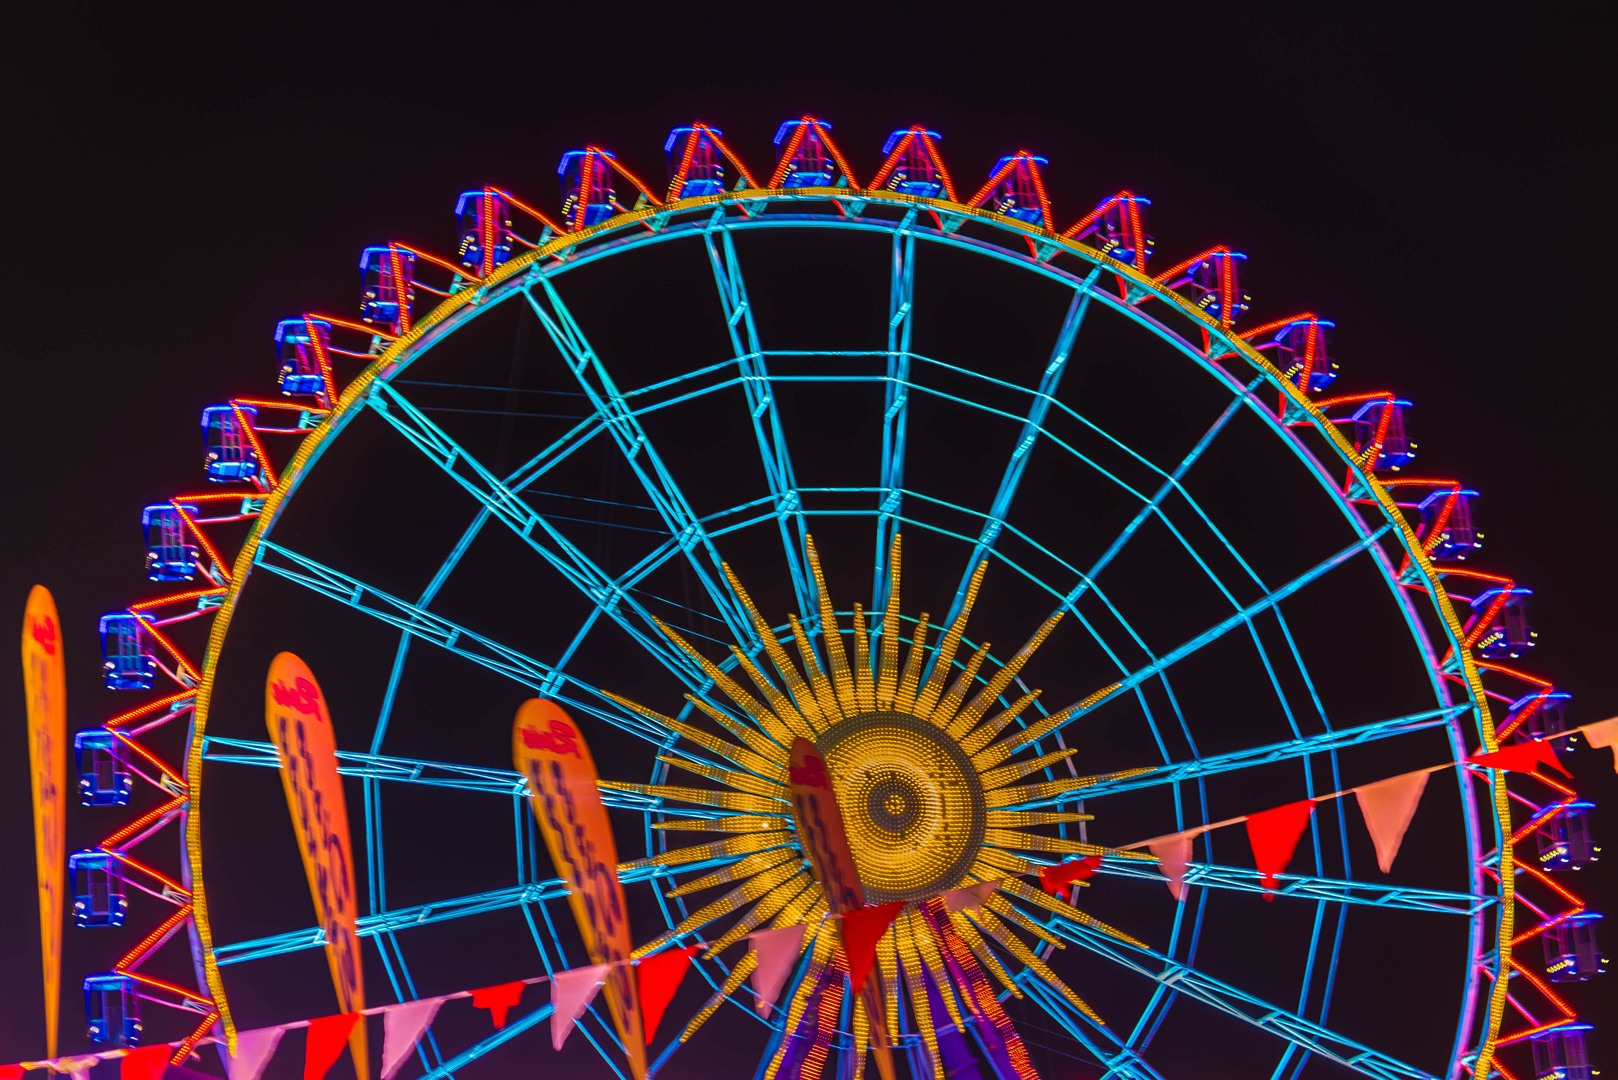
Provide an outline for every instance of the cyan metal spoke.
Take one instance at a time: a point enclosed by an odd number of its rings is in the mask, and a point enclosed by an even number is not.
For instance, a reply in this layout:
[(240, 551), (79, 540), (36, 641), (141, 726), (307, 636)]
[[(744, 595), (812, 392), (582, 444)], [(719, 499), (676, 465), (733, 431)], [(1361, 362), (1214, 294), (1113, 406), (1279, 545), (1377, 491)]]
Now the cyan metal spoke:
[(1035, 445), (1043, 431), (1043, 423), (1058, 389), (1076, 338), (1090, 305), (1090, 287), (1101, 271), (1097, 266), (1074, 293), (1046, 366), (988, 514), (964, 571), (943, 626), (952, 625), (965, 602), (969, 582), (978, 564), (994, 545), (1001, 531)]
[[(566, 304), (558, 294), (547, 273), (535, 273), (524, 290), (525, 297), (597, 412), (606, 418), (610, 434), (691, 565), (719, 614), (725, 619), (736, 642), (754, 644), (754, 634), (743, 609), (719, 576), (721, 557), (681, 489), (673, 479), (629, 404), (621, 394)], [(695, 548), (704, 547), (709, 559), (707, 564), (694, 556)], [(545, 300), (536, 293), (535, 283)]]
[[(618, 707), (605, 693), (573, 676), (442, 617), (265, 539), (257, 552), (257, 566), (303, 586), (534, 689), (542, 695), (564, 701), (571, 706), (658, 744), (668, 737), (666, 731)], [(564, 691), (571, 686), (591, 695), (594, 700), (586, 700)]]
[[(880, 475), (881, 500), (876, 529), (875, 572), (872, 607), (877, 613), (886, 610), (890, 585), (887, 560), (902, 504), (907, 433), (915, 270), (915, 237), (911, 229), (919, 211), (911, 209), (892, 238), (887, 362)], [(883, 626), (880, 633), (891, 633), (894, 629)]]
[[(783, 548), (799, 609), (807, 618), (816, 608), (813, 590), (804, 568), (803, 539), (806, 532), (793, 466), (782, 428), (766, 360), (759, 341), (754, 314), (730, 231), (724, 225), (725, 217), (717, 213), (704, 239), (733, 350), (742, 377), (743, 387), (782, 539)], [(788, 521), (796, 523), (796, 537)]]
[[(1038, 1006), (1071, 1037), (1106, 1067), (1108, 1076), (1124, 1077), (1128, 1080), (1162, 1080), (1161, 1075), (1131, 1046), (1121, 1041), (1111, 1029), (1094, 1021), (1074, 1008), (1060, 992), (1046, 983), (1033, 971), (1025, 967), (1012, 977), (1022, 987), (1026, 998)], [(1111, 1050), (1104, 1048), (1091, 1033), (1112, 1046)]]
[(420, 1080), (443, 1080), (487, 1053), (551, 1017), (555, 1007), (548, 1002), (532, 1011), (510, 1022), (503, 1028), (485, 1037), (471, 1047), (424, 1075)]
[[(641, 647), (696, 692), (706, 679), (684, 655), (673, 648), (656, 628), (652, 615), (629, 590), (658, 564), (641, 563), (634, 574), (614, 580), (551, 523), (457, 443), (390, 384), (378, 383), (378, 393), (371, 398), (371, 405), (385, 419), (552, 566), (565, 579), (636, 640)], [(638, 618), (632, 621), (621, 608), (632, 610)]]
[[(1271, 892), (1281, 896), (1306, 900), (1471, 916), (1497, 903), (1497, 897), (1423, 888), (1407, 887), (1302, 875), (1279, 874), (1277, 887), (1266, 891), (1258, 870), (1205, 863), (1187, 863), (1186, 884), (1236, 891), (1259, 893)], [(1164, 879), (1154, 865), (1136, 860), (1108, 859), (1103, 862), (1102, 873), (1163, 883)]]
[(1145, 947), (1129, 945), (1098, 931), (1057, 917), (1045, 924), (1054, 933), (1116, 963), (1205, 1004), (1346, 1067), (1381, 1080), (1439, 1080), (1431, 1074), (1356, 1041)]
[(1453, 706), (1446, 709), (1433, 709), (1350, 728), (1344, 728), (1259, 747), (1159, 766), (1146, 773), (1118, 780), (1108, 781), (1083, 789), (1083, 797), (1088, 800), (1120, 792), (1183, 782), (1197, 778), (1345, 748), (1430, 728), (1446, 726), (1452, 718), (1467, 711), (1470, 706)]
[(1363, 539), (1351, 544), (1309, 570), (1274, 590), (1202, 633), (1126, 676), (1119, 684), (1119, 689), (1103, 701), (1084, 709), (1076, 710), (1057, 731), (1065, 730), (1067, 726), (1124, 690), (1129, 689), (1167, 669), (1180, 660), (1222, 637), (1235, 628), (1245, 625), (1255, 616), (1269, 609), (1373, 545), (1379, 538), (1391, 529), (1392, 525), (1385, 525)]

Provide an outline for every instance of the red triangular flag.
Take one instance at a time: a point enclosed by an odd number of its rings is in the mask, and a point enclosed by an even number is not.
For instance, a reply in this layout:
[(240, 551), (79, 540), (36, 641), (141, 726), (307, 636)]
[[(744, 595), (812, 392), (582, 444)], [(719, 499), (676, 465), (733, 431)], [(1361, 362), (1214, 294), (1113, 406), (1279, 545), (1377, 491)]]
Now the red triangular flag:
[(120, 1080), (161, 1080), (174, 1049), (167, 1045), (160, 1044), (132, 1050), (120, 1060)]
[(762, 931), (749, 935), (749, 943), (757, 959), (751, 978), (754, 992), (755, 1009), (761, 1017), (767, 1019), (801, 951), (805, 927), (801, 924)]
[(636, 967), (639, 995), (642, 1012), (645, 1043), (650, 1044), (663, 1014), (682, 981), (694, 954), (701, 949), (701, 945), (692, 945), (679, 949), (671, 949), (640, 960)]
[(1042, 887), (1048, 894), (1057, 895), (1066, 890), (1072, 883), (1089, 879), (1098, 871), (1102, 861), (1100, 856), (1090, 855), (1077, 860), (1040, 868), (1039, 874)]
[(0, 1080), (21, 1080), (24, 1070), (21, 1064), (13, 1064), (9, 1065), (0, 1066)]
[(1508, 746), (1494, 752), (1473, 754), (1468, 760), (1473, 763), (1490, 768), (1528, 773), (1532, 773), (1536, 764), (1544, 764), (1571, 778), (1571, 774), (1561, 765), (1554, 749), (1549, 742), (1533, 741)]
[(551, 1022), (553, 1050), (560, 1051), (574, 1024), (590, 1004), (611, 969), (610, 965), (602, 964), (556, 972), (551, 976), (551, 1000), (553, 1008)]
[(875, 957), (876, 946), (904, 906), (905, 901), (895, 901), (889, 903), (848, 912), (842, 916), (842, 936), (851, 985), (857, 991), (864, 985)]
[(1151, 854), (1158, 859), (1172, 896), (1177, 901), (1182, 901), (1184, 896), (1184, 880), (1191, 857), (1193, 838), (1202, 830), (1198, 829), (1173, 834), (1149, 841), (1147, 845)]
[(355, 1025), (362, 1017), (356, 1012), (323, 1017), (311, 1020), (307, 1030), (306, 1045), (306, 1055), (303, 1080), (322, 1080), (340, 1054)]
[(509, 1009), (518, 1005), (523, 992), (524, 983), (519, 981), (473, 990), (471, 1002), (474, 1007), (490, 1010), (494, 1026), (497, 1030), (504, 1027)]
[(1273, 893), (1268, 892), (1277, 885), (1276, 875), (1284, 871), (1310, 818), (1314, 807), (1313, 800), (1303, 800), (1248, 816), (1246, 820), (1247, 830), (1256, 865), (1265, 889), (1265, 901), (1273, 901)]
[(1379, 868), (1383, 874), (1389, 873), (1428, 780), (1428, 771), (1422, 770), (1353, 789), (1376, 850)]

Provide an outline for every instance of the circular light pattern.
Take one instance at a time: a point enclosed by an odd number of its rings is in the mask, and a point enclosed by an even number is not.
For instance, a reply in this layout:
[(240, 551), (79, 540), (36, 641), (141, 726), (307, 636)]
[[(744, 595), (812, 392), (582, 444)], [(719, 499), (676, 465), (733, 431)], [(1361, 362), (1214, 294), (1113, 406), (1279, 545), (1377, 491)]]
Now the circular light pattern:
[(920, 899), (959, 886), (975, 861), (984, 838), (985, 808), (981, 786), (970, 760), (948, 736), (930, 721), (892, 711), (857, 714), (834, 725), (816, 740), (832, 779), (867, 903)]

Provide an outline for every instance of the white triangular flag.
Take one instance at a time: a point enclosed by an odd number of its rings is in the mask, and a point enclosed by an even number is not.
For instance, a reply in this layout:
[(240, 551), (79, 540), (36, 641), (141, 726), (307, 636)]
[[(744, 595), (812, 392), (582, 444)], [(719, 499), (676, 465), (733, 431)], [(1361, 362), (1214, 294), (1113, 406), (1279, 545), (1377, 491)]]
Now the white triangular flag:
[(611, 965), (602, 964), (557, 972), (551, 976), (551, 999), (553, 1007), (551, 1021), (553, 1048), (559, 1051), (578, 1018), (590, 1004), (607, 975)]
[(1375, 847), (1379, 868), (1383, 874), (1389, 873), (1428, 780), (1428, 771), (1400, 775), (1383, 781), (1353, 789)]
[(750, 945), (758, 960), (752, 976), (755, 1009), (761, 1017), (767, 1019), (798, 957), (802, 944), (805, 927), (800, 924), (762, 931), (749, 935)]
[(90, 1074), (88, 1070), (75, 1070), (70, 1073), (71, 1080), (89, 1080)]
[(1184, 879), (1192, 854), (1192, 840), (1202, 829), (1195, 829), (1158, 838), (1148, 842), (1148, 849), (1159, 861), (1172, 896), (1178, 901), (1184, 901)]
[(1001, 880), (997, 879), (964, 886), (947, 892), (941, 896), (948, 911), (956, 912), (977, 908), (994, 894), (1000, 888)]
[(286, 1030), (282, 1026), (238, 1032), (236, 1054), (226, 1056), (226, 1067), (230, 1080), (258, 1080)]
[(440, 997), (407, 1002), (388, 1008), (384, 1014), (384, 1044), (381, 1080), (390, 1080), (399, 1071), (425, 1030), (432, 1022), (444, 999)]

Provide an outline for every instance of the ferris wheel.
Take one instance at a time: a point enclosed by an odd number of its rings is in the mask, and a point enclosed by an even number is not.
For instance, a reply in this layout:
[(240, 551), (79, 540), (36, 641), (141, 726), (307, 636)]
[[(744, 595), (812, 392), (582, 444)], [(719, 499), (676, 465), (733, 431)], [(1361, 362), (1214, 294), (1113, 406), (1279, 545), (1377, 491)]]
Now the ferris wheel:
[[(262, 969), (322, 943), (307, 911), (253, 912), (233, 883), (296, 871), (290, 845), (238, 793), (273, 790), (276, 755), (254, 713), (267, 657), (290, 640), (333, 685), (341, 766), (363, 789), (363, 936), (399, 1001), (461, 986), (419, 986), (411, 963), (436, 935), (473, 932), (528, 975), (584, 963), (559, 881), (537, 846), (523, 778), (502, 764), (514, 702), (537, 695), (563, 703), (593, 743), (624, 850), (644, 849), (622, 865), (640, 952), (702, 942), (701, 991), (650, 1051), (655, 1066), (737, 1045), (755, 1049), (761, 1078), (862, 1075), (867, 1037), (830, 934), (811, 934), (779, 1009), (760, 1017), (748, 989), (750, 931), (819, 920), (826, 907), (780, 802), (788, 742), (813, 739), (835, 775), (868, 899), (912, 901), (879, 952), (899, 1054), (914, 1076), (994, 1075), (974, 994), (987, 993), (1010, 1017), (1032, 1071), (1043, 1061), (1141, 1080), (1174, 1073), (1175, 1054), (1241, 1055), (1241, 1074), (1295, 1077), (1342, 1066), (1376, 1077), (1587, 1075), (1580, 1018), (1556, 986), (1598, 972), (1594, 922), (1568, 877), (1594, 857), (1583, 803), (1568, 788), (1464, 764), (1473, 750), (1562, 733), (1565, 695), (1515, 664), (1534, 645), (1525, 586), (1472, 568), (1474, 489), (1415, 471), (1406, 400), (1389, 391), (1338, 393), (1326, 317), (1248, 318), (1240, 252), (1221, 245), (1162, 266), (1145, 227), (1150, 200), (1126, 190), (1061, 226), (1045, 193), (1043, 156), (1008, 154), (970, 195), (947, 170), (935, 130), (895, 130), (874, 173), (855, 172), (826, 122), (807, 116), (779, 126), (773, 172), (753, 174), (714, 126), (671, 131), (661, 194), (597, 145), (562, 155), (558, 215), (494, 186), (459, 195), (454, 250), (394, 242), (363, 250), (359, 309), (281, 320), (260, 391), (203, 409), (204, 483), (142, 511), (148, 578), (165, 589), (101, 619), (105, 683), (144, 702), (77, 737), (83, 802), (137, 812), (72, 864), (81, 927), (139, 926), (135, 947), (84, 984), (92, 1039), (129, 1045), (170, 1004), (194, 1042), (235, 1025)], [(1291, 871), (1268, 884), (1239, 844), (1206, 833), (1177, 898), (1136, 842), (1441, 761), (1413, 849), (1385, 875), (1342, 801), (1315, 814)], [(422, 1076), (479, 1075), (477, 1061), (549, 1015), (541, 1008), (472, 1042), (431, 1034), (418, 1048)], [(1081, 852), (1099, 856), (1100, 872), (1067, 902), (1014, 880)], [(941, 915), (929, 897), (988, 879), (1005, 882), (979, 909)], [(605, 1077), (621, 1067), (611, 1024), (590, 1012), (580, 1024)], [(160, 968), (168, 941), (190, 943), (188, 964)], [(939, 918), (967, 951), (938, 947)], [(1419, 938), (1421, 956), (1378, 953)], [(498, 860), (478, 845), (499, 828)]]

